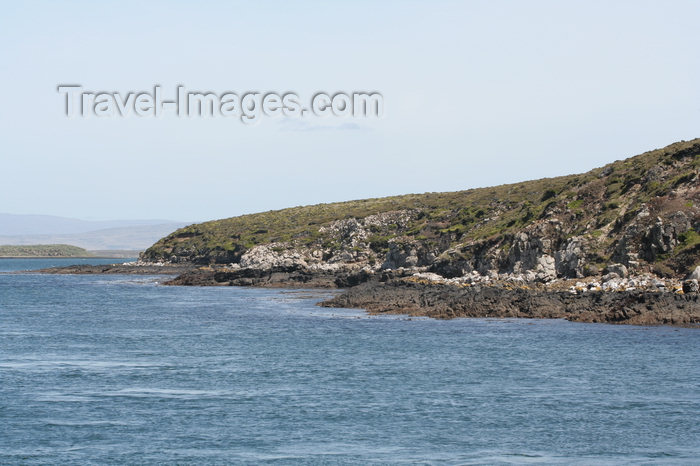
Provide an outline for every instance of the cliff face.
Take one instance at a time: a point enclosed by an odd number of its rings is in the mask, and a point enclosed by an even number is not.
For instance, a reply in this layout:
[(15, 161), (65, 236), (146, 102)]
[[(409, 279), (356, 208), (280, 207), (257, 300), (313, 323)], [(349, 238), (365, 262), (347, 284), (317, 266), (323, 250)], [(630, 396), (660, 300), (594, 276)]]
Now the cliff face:
[(678, 143), (581, 174), (450, 193), (429, 193), (286, 209), (187, 226), (162, 239), (142, 254), (141, 261), (223, 265), (222, 269), (240, 275), (239, 270), (301, 271), (313, 274), (370, 274), (403, 268), (447, 278), (480, 277), (546, 282), (559, 278), (581, 278), (589, 276), (621, 276), (651, 273), (658, 277), (684, 277), (700, 264), (700, 139)]

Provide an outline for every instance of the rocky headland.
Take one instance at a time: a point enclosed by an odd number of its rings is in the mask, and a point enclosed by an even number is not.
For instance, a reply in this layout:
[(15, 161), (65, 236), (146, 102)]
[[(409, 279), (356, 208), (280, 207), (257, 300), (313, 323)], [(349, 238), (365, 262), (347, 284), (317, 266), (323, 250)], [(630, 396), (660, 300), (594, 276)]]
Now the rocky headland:
[[(126, 264), (96, 273), (167, 273), (178, 273), (169, 285), (296, 287), (346, 288), (345, 293), (322, 305), (360, 307), (373, 312), (398, 312), (442, 318), (469, 316), (559, 317), (577, 321), (652, 324), (699, 325), (700, 309), (697, 292), (700, 270), (700, 139), (670, 145), (581, 174), (450, 193), (430, 193), (292, 208), (191, 225), (173, 232), (142, 253), (138, 263)], [(69, 273), (90, 273), (84, 268)]]

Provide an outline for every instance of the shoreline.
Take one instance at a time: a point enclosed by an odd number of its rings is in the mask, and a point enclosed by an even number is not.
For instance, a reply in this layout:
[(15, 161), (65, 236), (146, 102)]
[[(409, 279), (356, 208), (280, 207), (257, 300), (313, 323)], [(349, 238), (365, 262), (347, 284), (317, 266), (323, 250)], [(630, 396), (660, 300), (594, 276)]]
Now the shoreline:
[(645, 325), (662, 325), (700, 328), (700, 294), (653, 290), (597, 290), (574, 293), (563, 288), (550, 289), (540, 284), (525, 285), (506, 282), (473, 285), (432, 282), (410, 275), (395, 273), (369, 274), (365, 271), (315, 270), (288, 268), (245, 268), (231, 269), (193, 266), (189, 264), (133, 264), (78, 265), (29, 271), (40, 274), (113, 274), (136, 275), (170, 275), (175, 277), (161, 284), (168, 286), (232, 286), (283, 289), (337, 289), (343, 291), (332, 298), (316, 303), (322, 307), (337, 307), (362, 309), (372, 315), (387, 314), (401, 314), (442, 319), (469, 317), (480, 318), (561, 318), (575, 322)]
[(572, 294), (567, 292), (496, 286), (475, 286), (463, 287), (441, 284), (429, 284), (400, 279), (383, 282), (368, 282), (346, 290), (333, 298), (319, 303), (323, 307), (361, 308), (373, 315), (400, 314), (441, 319), (466, 318), (538, 318), (563, 319), (574, 322), (659, 326), (659, 325), (700, 328), (700, 295), (665, 292), (627, 291), (597, 291), (584, 294)]
[(131, 265), (118, 263), (116, 264), (93, 265), (83, 264), (55, 267), (25, 271), (22, 273), (51, 274), (72, 274), (77, 275), (100, 274), (150, 275), (178, 275), (183, 273), (192, 269), (192, 266), (172, 265)]

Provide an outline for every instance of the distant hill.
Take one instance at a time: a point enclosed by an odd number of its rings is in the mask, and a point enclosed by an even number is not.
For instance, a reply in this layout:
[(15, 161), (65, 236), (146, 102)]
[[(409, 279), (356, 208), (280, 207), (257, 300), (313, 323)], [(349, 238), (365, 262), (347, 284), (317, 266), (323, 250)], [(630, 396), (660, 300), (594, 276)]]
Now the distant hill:
[(151, 226), (169, 224), (185, 224), (187, 223), (170, 220), (158, 219), (136, 220), (117, 220), (95, 221), (46, 215), (21, 215), (0, 213), (0, 236), (35, 235), (43, 235), (50, 234), (55, 235), (84, 233), (99, 230), (139, 226)]
[(475, 271), (485, 275), (510, 275), (545, 280), (566, 277), (598, 276), (614, 264), (621, 264), (636, 272), (652, 271), (661, 276), (686, 275), (700, 263), (700, 139), (677, 143), (580, 174), (456, 192), (416, 194), (292, 208), (211, 221), (182, 228), (157, 242), (142, 255), (143, 260), (188, 263), (282, 264), (279, 267), (337, 267), (345, 265), (380, 270), (417, 266), (446, 277), (455, 277)]
[(37, 245), (16, 246), (14, 245), (0, 245), (0, 257), (89, 257), (93, 255), (86, 250), (75, 246), (63, 244), (41, 244)]
[(138, 250), (113, 250), (89, 250), (88, 252), (96, 257), (103, 258), (138, 258), (140, 251)]
[(188, 223), (163, 220), (126, 220), (104, 221), (89, 221), (52, 216), (0, 214), (0, 244), (22, 245), (45, 244), (71, 244), (90, 250), (143, 250), (160, 238), (183, 226)]

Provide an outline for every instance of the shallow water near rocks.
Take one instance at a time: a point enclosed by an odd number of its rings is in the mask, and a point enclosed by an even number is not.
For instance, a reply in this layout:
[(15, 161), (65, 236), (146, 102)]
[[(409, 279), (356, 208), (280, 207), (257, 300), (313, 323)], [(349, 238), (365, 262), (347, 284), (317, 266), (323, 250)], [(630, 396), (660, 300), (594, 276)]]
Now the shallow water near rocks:
[[(158, 286), (163, 277), (0, 274), (0, 463), (220, 463), (224, 462), (339, 463), (580, 463), (692, 463), (700, 457), (700, 364), (700, 334), (697, 329), (580, 324), (559, 320), (459, 319), (447, 321), (389, 316), (368, 316), (360, 310), (324, 309), (314, 305), (329, 292)], [(2, 271), (49, 266), (38, 259), (26, 267), (0, 260)]]

